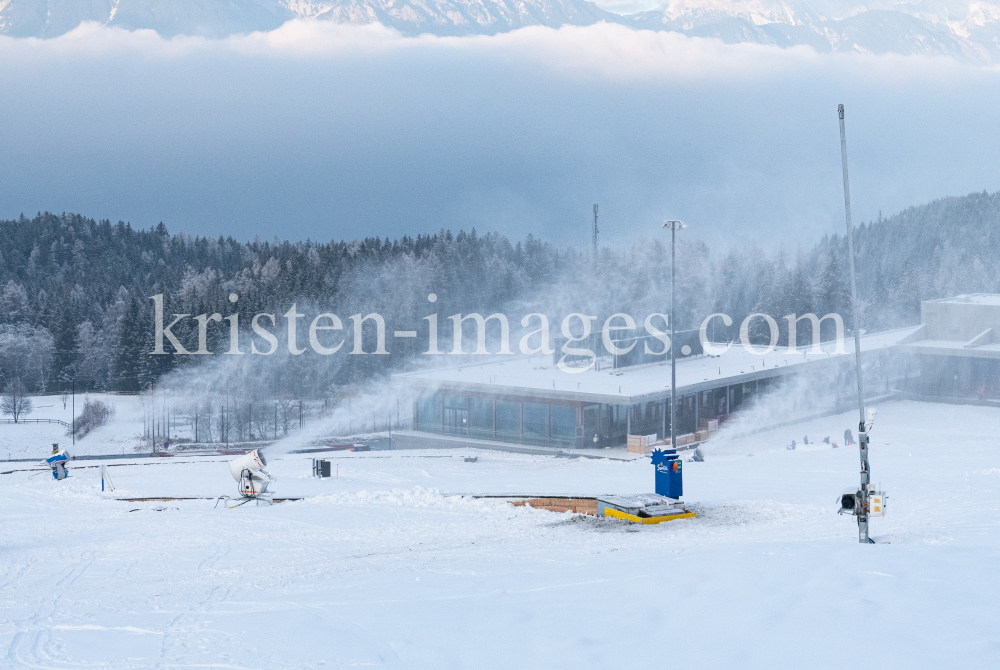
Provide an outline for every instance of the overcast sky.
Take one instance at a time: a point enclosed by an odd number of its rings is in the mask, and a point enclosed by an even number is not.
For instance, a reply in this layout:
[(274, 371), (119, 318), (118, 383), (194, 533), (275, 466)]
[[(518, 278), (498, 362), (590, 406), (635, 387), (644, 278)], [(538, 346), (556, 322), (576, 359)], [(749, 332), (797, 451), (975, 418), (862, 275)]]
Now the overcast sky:
[(848, 142), (856, 222), (939, 197), (1000, 188), (999, 73), (946, 60), (835, 54), (713, 42), (602, 25), (585, 28), (530, 29), (493, 37), (406, 39), (382, 28), (293, 23), (269, 34), (223, 40), (174, 39), (87, 26), (54, 41), (0, 39), (0, 217), (67, 211), (148, 227), (162, 220), (174, 232), (328, 240), (477, 228), (521, 238), (530, 232), (558, 243), (587, 244), (593, 203), (600, 203), (602, 242), (615, 245), (655, 231), (664, 218), (682, 218), (691, 225), (690, 235), (720, 246), (756, 240), (767, 248), (810, 243), (844, 227), (836, 104), (847, 105)]

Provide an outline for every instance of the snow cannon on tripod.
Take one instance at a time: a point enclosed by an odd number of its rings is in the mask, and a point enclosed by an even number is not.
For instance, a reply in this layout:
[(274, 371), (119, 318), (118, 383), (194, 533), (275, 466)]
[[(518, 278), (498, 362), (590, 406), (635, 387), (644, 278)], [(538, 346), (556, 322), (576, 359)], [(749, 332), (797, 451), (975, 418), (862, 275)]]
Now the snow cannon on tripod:
[(229, 462), (229, 469), (234, 480), (238, 482), (239, 492), (242, 498), (271, 500), (271, 494), (267, 493), (268, 486), (273, 480), (272, 476), (265, 470), (266, 461), (257, 449)]

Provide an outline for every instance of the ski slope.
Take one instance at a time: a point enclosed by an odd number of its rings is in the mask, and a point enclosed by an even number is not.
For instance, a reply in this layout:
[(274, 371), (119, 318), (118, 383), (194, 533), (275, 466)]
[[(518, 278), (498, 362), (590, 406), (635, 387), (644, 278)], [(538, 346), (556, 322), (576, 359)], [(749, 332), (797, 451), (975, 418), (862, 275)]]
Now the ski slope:
[(313, 480), (304, 455), (270, 456), (276, 495), (305, 498), (268, 507), (213, 508), (214, 501), (123, 502), (114, 497), (235, 495), (223, 456), (106, 461), (118, 491), (101, 493), (96, 462), (77, 461), (64, 483), (25, 469), (0, 476), (0, 668), (303, 668), (357, 666), (400, 668), (841, 668), (859, 663), (880, 668), (994, 667), (1000, 660), (1000, 580), (996, 567), (1000, 558), (1000, 409), (893, 401), (881, 407), (872, 438), (873, 479), (889, 492), (888, 516), (872, 520), (872, 536), (892, 543), (859, 546), (854, 519), (836, 515), (836, 497), (859, 479), (857, 449), (819, 445), (785, 450), (790, 440), (836, 438), (857, 419), (851, 412), (740, 438), (718, 437), (703, 463), (685, 463), (685, 497), (700, 517), (650, 527), (524, 508), (459, 494), (595, 494), (651, 491), (654, 473), (647, 460), (574, 459), (480, 451), (476, 463), (464, 463), (465, 451), (405, 451), (331, 454), (340, 479)]

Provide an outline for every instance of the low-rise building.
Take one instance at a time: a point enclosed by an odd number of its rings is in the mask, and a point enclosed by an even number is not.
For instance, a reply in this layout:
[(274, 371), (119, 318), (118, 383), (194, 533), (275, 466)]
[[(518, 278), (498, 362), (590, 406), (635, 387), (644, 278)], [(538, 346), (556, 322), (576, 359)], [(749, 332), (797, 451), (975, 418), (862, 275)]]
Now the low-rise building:
[[(557, 367), (553, 356), (490, 357), (490, 361), (395, 375), (394, 381), (414, 390), (413, 429), (399, 439), (411, 446), (430, 446), (432, 436), (443, 435), (469, 441), (491, 441), (528, 446), (566, 448), (624, 446), (627, 435), (657, 435), (657, 439), (670, 438), (670, 360), (622, 366), (612, 357), (576, 361), (579, 371), (567, 372)], [(811, 347), (777, 347), (762, 355), (747, 350), (738, 343), (715, 345), (714, 350), (725, 348), (723, 353), (707, 354), (685, 346), (690, 355), (675, 354), (677, 369), (676, 410), (677, 434), (700, 437), (699, 432), (724, 422), (770, 388), (798, 374), (809, 373), (846, 408), (856, 393), (853, 374), (854, 340), (848, 337), (839, 348), (835, 342), (822, 343), (821, 352), (810, 353)], [(879, 374), (868, 381), (867, 395), (879, 395), (890, 387), (890, 377), (905, 374), (905, 368), (893, 359), (901, 342), (911, 341), (920, 326), (861, 336), (863, 356)]]

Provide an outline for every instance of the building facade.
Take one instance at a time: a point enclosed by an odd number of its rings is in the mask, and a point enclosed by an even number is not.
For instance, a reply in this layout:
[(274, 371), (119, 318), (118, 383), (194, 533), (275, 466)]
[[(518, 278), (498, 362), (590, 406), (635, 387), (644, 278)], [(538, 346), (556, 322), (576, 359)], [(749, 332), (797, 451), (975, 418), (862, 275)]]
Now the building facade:
[[(578, 371), (565, 372), (551, 356), (496, 358), (487, 363), (467, 365), (396, 375), (393, 380), (413, 390), (413, 432), (422, 434), (541, 447), (568, 448), (624, 446), (628, 435), (656, 435), (658, 440), (670, 437), (670, 362), (665, 360), (623, 367), (611, 358), (581, 362)], [(703, 354), (701, 347), (677, 358), (676, 435), (695, 435), (713, 422), (724, 423), (775, 387), (811, 374), (815, 391), (830, 394), (838, 405), (849, 407), (854, 387), (853, 339), (839, 349), (833, 342), (822, 345), (823, 353), (811, 353), (804, 349), (776, 348), (761, 356), (736, 344), (721, 354)], [(896, 357), (899, 344), (920, 329), (914, 328), (862, 336), (862, 352), (867, 366), (877, 373), (869, 381), (869, 395), (878, 395), (889, 388), (889, 379), (905, 370)]]

